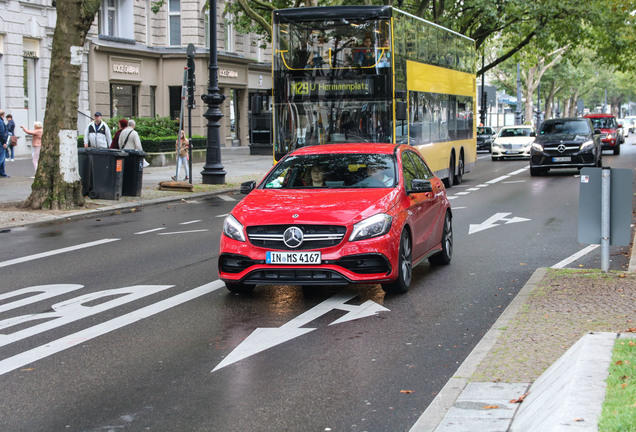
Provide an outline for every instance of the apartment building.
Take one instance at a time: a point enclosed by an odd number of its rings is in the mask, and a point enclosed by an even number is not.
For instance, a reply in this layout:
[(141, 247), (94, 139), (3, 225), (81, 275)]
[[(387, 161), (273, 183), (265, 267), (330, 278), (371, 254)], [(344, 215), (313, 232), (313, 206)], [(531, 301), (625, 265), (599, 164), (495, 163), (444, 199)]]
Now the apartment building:
[[(192, 129), (194, 135), (205, 135), (207, 120), (202, 116), (207, 108), (200, 96), (207, 92), (209, 56), (209, 12), (206, 0), (167, 0), (157, 13), (152, 11), (153, 0), (102, 0), (102, 5), (87, 38), (79, 94), (78, 130), (82, 133), (95, 111), (100, 111), (106, 119), (113, 116), (140, 117), (168, 116), (179, 118), (184, 69), (186, 65), (186, 47), (191, 43), (195, 46), (196, 94), (196, 107), (192, 112)], [(51, 0), (0, 0), (3, 12), (0, 16), (0, 106), (13, 115), (17, 125), (23, 124), (32, 127), (34, 121), (44, 119), (52, 40), (56, 19), (56, 12)], [(266, 146), (272, 142), (269, 136), (271, 121), (262, 122), (271, 110), (271, 50), (260, 48), (261, 43), (255, 35), (242, 34), (234, 30), (230, 17), (225, 14), (225, 0), (217, 0), (217, 43), (219, 88), (226, 98), (222, 107), (221, 146), (246, 146), (256, 142)], [(251, 100), (258, 94), (263, 113), (250, 122)], [(18, 153), (30, 153), (29, 137), (20, 137), (27, 146), (17, 146)]]

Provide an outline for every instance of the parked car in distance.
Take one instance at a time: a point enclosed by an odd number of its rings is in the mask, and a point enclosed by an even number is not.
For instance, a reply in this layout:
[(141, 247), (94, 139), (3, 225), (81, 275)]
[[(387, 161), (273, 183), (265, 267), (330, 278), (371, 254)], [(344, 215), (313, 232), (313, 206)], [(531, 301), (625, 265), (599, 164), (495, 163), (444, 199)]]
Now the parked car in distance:
[(478, 126), (477, 129), (477, 150), (486, 150), (490, 151), (492, 143), (496, 134), (493, 128), (489, 126)]
[(493, 161), (497, 161), (506, 158), (529, 158), (531, 145), (535, 138), (536, 134), (533, 127), (529, 125), (521, 125), (517, 126), (504, 126), (498, 132), (492, 145), (491, 156)]
[(412, 267), (426, 259), (433, 265), (450, 264), (453, 250), (452, 215), (443, 182), (432, 173), (419, 152), (407, 145), (379, 144), (347, 144), (319, 145), (304, 147), (288, 154), (278, 162), (260, 183), (249, 182), (242, 185), (242, 192), (249, 194), (226, 217), (221, 237), (218, 264), (219, 276), (231, 292), (249, 292), (258, 284), (286, 284), (306, 286), (319, 285), (380, 284), (386, 292), (404, 293), (411, 285)]
[(550, 169), (563, 168), (602, 167), (601, 131), (593, 128), (590, 118), (558, 118), (544, 121), (532, 147), (530, 163), (530, 170), (531, 176), (546, 174)]
[(601, 132), (602, 150), (612, 150), (614, 155), (620, 155), (620, 142), (618, 134), (618, 124), (615, 117), (610, 114), (588, 114), (583, 117), (588, 118), (592, 121), (594, 129), (599, 129)]

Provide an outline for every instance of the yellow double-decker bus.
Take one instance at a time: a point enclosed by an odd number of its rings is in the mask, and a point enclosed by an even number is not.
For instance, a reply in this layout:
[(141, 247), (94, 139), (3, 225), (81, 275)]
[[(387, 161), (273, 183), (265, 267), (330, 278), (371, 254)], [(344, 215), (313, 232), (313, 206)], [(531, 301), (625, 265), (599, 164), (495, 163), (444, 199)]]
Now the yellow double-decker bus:
[(421, 152), (432, 169), (449, 186), (461, 182), (464, 173), (469, 172), (476, 162), (476, 139), (474, 113), (476, 91), (475, 76), (475, 42), (469, 38), (389, 6), (336, 6), (276, 10), (273, 14), (273, 136), (275, 161), (297, 147), (316, 144), (378, 142), (411, 144)]

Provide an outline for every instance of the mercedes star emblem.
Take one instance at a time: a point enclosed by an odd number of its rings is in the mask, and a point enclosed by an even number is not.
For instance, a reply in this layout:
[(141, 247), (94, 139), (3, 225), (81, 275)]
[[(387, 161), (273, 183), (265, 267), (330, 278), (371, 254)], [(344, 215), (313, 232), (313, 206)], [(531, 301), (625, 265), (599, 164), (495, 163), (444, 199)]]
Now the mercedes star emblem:
[(301, 229), (297, 227), (293, 226), (286, 229), (283, 235), (283, 240), (286, 246), (290, 248), (297, 248), (302, 244), (303, 240), (303, 233)]

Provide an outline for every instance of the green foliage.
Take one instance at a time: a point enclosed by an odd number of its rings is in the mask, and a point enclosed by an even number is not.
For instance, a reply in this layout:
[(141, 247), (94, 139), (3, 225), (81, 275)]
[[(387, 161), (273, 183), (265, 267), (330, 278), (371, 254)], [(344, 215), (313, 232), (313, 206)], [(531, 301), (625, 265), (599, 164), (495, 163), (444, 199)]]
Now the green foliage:
[[(171, 119), (170, 117), (159, 117), (155, 118), (141, 117), (133, 117), (136, 123), (135, 129), (138, 133), (141, 139), (152, 139), (169, 136), (177, 136), (179, 123), (178, 120)], [(118, 128), (118, 122), (123, 117), (114, 117), (107, 120), (106, 121), (112, 132), (114, 134)]]
[(634, 404), (636, 397), (636, 339), (619, 339), (615, 343), (607, 381), (606, 396), (603, 405), (598, 427), (599, 432), (636, 432), (636, 408)]

